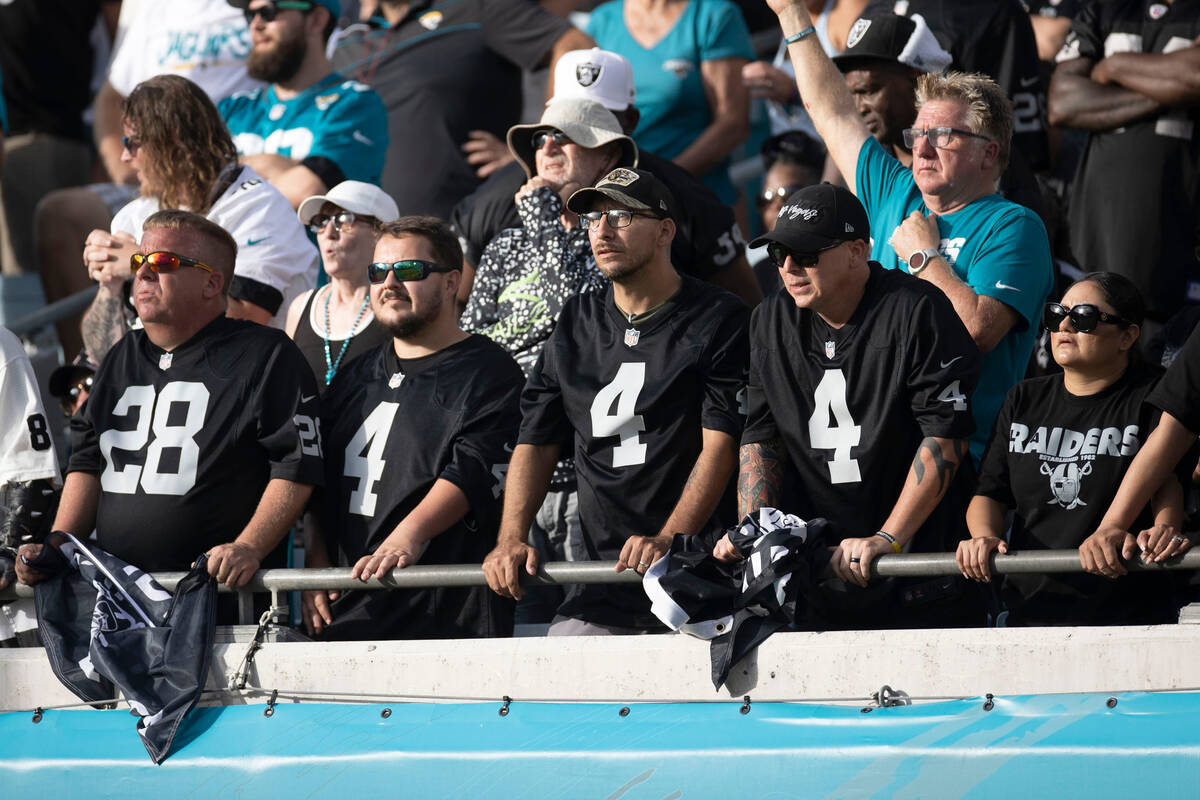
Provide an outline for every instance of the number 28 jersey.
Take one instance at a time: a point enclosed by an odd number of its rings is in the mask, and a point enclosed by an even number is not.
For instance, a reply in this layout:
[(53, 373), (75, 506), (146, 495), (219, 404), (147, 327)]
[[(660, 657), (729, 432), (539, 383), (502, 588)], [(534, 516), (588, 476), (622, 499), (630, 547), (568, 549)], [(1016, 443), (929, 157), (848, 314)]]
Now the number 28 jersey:
[[(850, 321), (837, 330), (828, 325), (815, 312), (799, 308), (784, 290), (768, 298), (753, 312), (748, 416), (743, 445), (781, 437), (801, 491), (783, 500), (784, 510), (804, 518), (825, 517), (841, 523), (852, 535), (863, 536), (880, 529), (899, 496), (923, 437), (966, 438), (975, 430), (969, 403), (980, 369), (979, 352), (945, 295), (933, 285), (870, 261), (871, 273), (862, 298)], [(920, 549), (939, 549), (918, 535)]]
[(143, 330), (131, 331), (113, 348), (100, 367), (84, 410), (72, 420), (73, 453), (67, 471), (99, 475), (102, 487), (96, 521), (99, 546), (146, 571), (187, 569), (195, 557), (216, 545), (234, 540), (253, 516), (268, 482), (277, 478), (316, 486), (322, 480), (315, 380), (298, 349), (281, 331), (221, 316), (169, 353), (154, 345)]

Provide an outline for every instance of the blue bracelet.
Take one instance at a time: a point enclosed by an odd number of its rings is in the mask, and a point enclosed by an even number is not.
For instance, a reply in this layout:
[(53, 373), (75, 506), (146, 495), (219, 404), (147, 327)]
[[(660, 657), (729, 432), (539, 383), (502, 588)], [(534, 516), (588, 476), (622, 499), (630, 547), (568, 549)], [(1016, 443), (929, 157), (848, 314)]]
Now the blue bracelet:
[(810, 26), (790, 36), (785, 37), (785, 42), (789, 45), (800, 41), (816, 32), (815, 26)]

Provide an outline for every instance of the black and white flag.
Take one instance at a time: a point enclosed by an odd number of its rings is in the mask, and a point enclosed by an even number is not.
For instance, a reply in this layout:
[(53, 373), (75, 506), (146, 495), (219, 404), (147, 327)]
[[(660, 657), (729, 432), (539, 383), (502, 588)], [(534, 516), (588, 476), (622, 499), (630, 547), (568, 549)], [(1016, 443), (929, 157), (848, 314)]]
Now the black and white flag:
[(177, 728), (201, 696), (209, 666), (216, 619), (216, 583), (206, 571), (207, 557), (202, 555), (172, 595), (160, 587), (149, 574), (69, 535), (59, 548), (67, 561), (64, 570), (35, 587), (39, 632), (54, 672), (66, 687), (86, 702), (98, 702), (114, 698), (114, 684), (138, 716), (137, 731), (155, 764), (167, 758)]

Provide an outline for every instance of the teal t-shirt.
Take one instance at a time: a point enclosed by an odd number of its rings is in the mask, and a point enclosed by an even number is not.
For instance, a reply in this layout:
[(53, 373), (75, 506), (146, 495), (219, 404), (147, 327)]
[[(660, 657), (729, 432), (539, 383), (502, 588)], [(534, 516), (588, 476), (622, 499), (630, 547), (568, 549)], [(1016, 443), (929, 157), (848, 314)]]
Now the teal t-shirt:
[(270, 85), (248, 92), (237, 93), (221, 101), (218, 108), (234, 139), (239, 155), (276, 154), (294, 159), (323, 158), (335, 164), (345, 180), (355, 180), (379, 184), (389, 142), (386, 111), (380, 97), (366, 84), (347, 80), (337, 73), (332, 74), (287, 101), (280, 101)]
[[(997, 415), (1009, 389), (1023, 379), (1036, 338), (1041, 311), (1054, 282), (1049, 242), (1043, 223), (1033, 211), (1005, 199), (998, 193), (977, 199), (961, 211), (937, 217), (941, 238), (938, 248), (958, 276), (978, 294), (993, 297), (1015, 310), (1021, 319), (993, 350), (984, 354), (981, 375), (971, 402), (977, 428), (969, 444), (975, 463), (979, 463)], [(872, 236), (872, 259), (891, 269), (907, 269), (890, 244), (893, 232), (909, 214), (918, 209), (924, 214), (930, 214), (909, 169), (887, 154), (875, 139), (868, 136), (859, 154), (856, 173), (856, 192), (868, 213)]]
[[(640, 122), (632, 135), (638, 146), (664, 158), (673, 159), (685, 150), (713, 120), (700, 72), (701, 62), (730, 58), (754, 59), (754, 54), (747, 26), (737, 6), (727, 0), (690, 0), (672, 29), (652, 48), (643, 48), (630, 34), (624, 23), (624, 0), (611, 0), (592, 11), (587, 30), (600, 47), (621, 54), (632, 63)], [(696, 176), (727, 204), (735, 203), (736, 193), (728, 176), (729, 158), (705, 174)]]

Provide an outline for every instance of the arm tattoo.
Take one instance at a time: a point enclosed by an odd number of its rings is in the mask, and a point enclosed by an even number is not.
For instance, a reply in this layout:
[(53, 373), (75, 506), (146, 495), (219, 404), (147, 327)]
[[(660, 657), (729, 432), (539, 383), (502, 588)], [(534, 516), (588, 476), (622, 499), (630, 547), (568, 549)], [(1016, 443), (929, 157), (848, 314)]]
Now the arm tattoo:
[(115, 296), (103, 290), (97, 296), (85, 314), (81, 327), (81, 332), (85, 347), (91, 358), (98, 363), (131, 327), (125, 315), (123, 298), (119, 295)]
[(950, 441), (954, 454), (953, 458), (948, 459), (944, 456), (939, 438), (931, 437), (926, 437), (921, 442), (912, 464), (912, 470), (916, 476), (918, 486), (923, 482), (926, 472), (926, 468), (922, 460), (922, 451), (928, 450), (934, 465), (939, 482), (938, 491), (939, 496), (945, 492), (957, 469), (968, 449), (967, 441), (958, 439)]
[(780, 497), (783, 469), (786, 459), (786, 451), (782, 439), (775, 438), (765, 441), (741, 446), (739, 450), (738, 503), (739, 518), (754, 512), (763, 507), (776, 507)]

